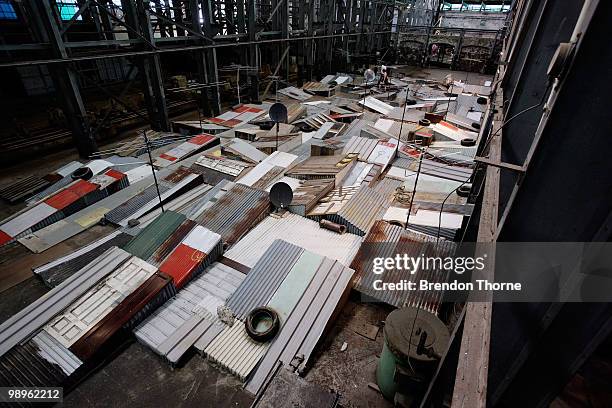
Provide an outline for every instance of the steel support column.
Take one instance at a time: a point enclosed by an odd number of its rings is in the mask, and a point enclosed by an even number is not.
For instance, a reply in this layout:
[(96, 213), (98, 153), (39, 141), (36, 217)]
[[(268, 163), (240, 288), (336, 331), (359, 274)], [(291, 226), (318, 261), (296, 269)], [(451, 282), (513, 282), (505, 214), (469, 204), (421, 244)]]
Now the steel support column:
[[(50, 66), (49, 70), (54, 82), (57, 95), (61, 102), (65, 116), (71, 129), (74, 142), (81, 157), (88, 157), (97, 150), (97, 145), (91, 131), (86, 111), (80, 92), (74, 69), (71, 63), (63, 66)], [(40, 20), (36, 27), (39, 31), (38, 35), (42, 41), (51, 43), (54, 57), (65, 59), (69, 57), (59, 30), (58, 23), (53, 13), (49, 0), (29, 0), (28, 3), (34, 15)]]

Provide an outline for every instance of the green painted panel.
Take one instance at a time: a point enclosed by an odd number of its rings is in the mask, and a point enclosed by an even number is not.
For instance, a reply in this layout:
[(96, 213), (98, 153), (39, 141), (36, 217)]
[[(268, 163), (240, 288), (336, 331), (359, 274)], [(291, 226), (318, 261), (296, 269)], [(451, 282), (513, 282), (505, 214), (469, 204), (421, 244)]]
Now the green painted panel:
[(268, 303), (268, 306), (275, 310), (278, 314), (281, 320), (281, 324), (285, 322), (287, 318), (300, 299), (325, 257), (306, 251), (304, 251), (298, 259)]
[(145, 260), (149, 258), (155, 251), (178, 227), (186, 218), (186, 216), (172, 211), (165, 211), (135, 236), (123, 249), (129, 253), (141, 259)]

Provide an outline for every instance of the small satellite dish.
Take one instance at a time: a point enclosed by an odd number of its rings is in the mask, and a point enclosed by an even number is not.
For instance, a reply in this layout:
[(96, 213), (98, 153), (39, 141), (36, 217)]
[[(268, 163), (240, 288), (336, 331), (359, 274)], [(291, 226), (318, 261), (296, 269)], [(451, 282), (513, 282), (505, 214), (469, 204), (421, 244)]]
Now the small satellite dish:
[(293, 192), (290, 186), (286, 183), (282, 182), (278, 182), (272, 186), (269, 196), (272, 203), (276, 208), (285, 208), (291, 203), (293, 196)]
[(286, 107), (284, 104), (280, 103), (275, 103), (270, 107), (269, 114), (271, 120), (277, 123), (286, 122), (288, 116), (288, 112)]
[(366, 83), (374, 80), (375, 78), (375, 74), (373, 70), (371, 69), (366, 69), (366, 72), (365, 70), (364, 75)]

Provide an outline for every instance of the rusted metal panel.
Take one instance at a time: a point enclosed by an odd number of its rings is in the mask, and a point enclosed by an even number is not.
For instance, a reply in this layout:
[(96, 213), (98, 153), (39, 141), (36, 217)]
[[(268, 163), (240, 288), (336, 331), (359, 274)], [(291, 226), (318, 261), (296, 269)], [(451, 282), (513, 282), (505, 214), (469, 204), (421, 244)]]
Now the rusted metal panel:
[(231, 188), (198, 216), (195, 221), (209, 229), (221, 235), (223, 241), (227, 243), (232, 244), (238, 241), (242, 235), (269, 213), (270, 205), (267, 192), (259, 190), (240, 184), (234, 184)]
[(332, 221), (347, 226), (348, 232), (362, 236), (366, 235), (371, 227), (377, 219), (381, 219), (384, 213), (390, 205), (391, 199), (371, 188), (367, 186), (362, 186), (336, 214), (332, 214), (326, 217)]
[(335, 180), (333, 179), (318, 179), (302, 181), (298, 187), (293, 192), (293, 198), (291, 203), (288, 207), (288, 210), (299, 215), (304, 216), (313, 209), (322, 198), (332, 190), (335, 184)]
[[(124, 326), (133, 327), (142, 321), (147, 316), (139, 313), (154, 301), (156, 307), (161, 303), (169, 298), (174, 291), (171, 287), (173, 282), (170, 277), (161, 273), (155, 273), (141, 284), (75, 342), (69, 349), (82, 360), (86, 361), (92, 358), (96, 353), (105, 343), (109, 339), (119, 330)], [(156, 299), (161, 293), (162, 299)], [(148, 313), (152, 312), (151, 308), (148, 308)]]
[(402, 227), (390, 224), (384, 221), (377, 221), (374, 225), (365, 239), (351, 266), (356, 271), (355, 280), (355, 290), (369, 297), (396, 307), (413, 306), (422, 308), (436, 314), (439, 308), (443, 293), (434, 291), (425, 292), (421, 291), (379, 290), (374, 290), (374, 281), (379, 280), (383, 283), (396, 283), (406, 280), (418, 281), (423, 278), (431, 282), (443, 282), (449, 277), (447, 272), (433, 268), (428, 270), (421, 268), (411, 275), (409, 270), (392, 268), (379, 275), (373, 273), (373, 259), (379, 257), (393, 257), (397, 254), (406, 254), (410, 257), (433, 256), (445, 257), (452, 256), (456, 247), (455, 243), (443, 239), (438, 242), (435, 237), (407, 230)]

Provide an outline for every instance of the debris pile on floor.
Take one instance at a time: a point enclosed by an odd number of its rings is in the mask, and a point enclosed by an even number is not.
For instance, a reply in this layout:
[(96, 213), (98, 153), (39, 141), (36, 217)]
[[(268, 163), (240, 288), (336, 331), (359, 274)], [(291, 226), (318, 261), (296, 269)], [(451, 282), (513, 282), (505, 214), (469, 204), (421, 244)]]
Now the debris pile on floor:
[[(152, 164), (138, 139), (122, 147), (132, 155), (117, 156), (117, 148), (88, 163), (70, 163), (42, 179), (28, 178), (0, 188), (0, 197), (12, 202), (28, 198), (27, 207), (0, 223), (0, 246), (15, 242), (39, 254), (101, 222), (115, 227), (115, 231), (86, 246), (33, 270), (52, 290), (0, 326), (0, 386), (55, 386), (75, 384), (110, 353), (123, 336), (132, 336), (171, 364), (178, 365), (190, 349), (196, 350), (209, 362), (244, 381), (246, 390), (261, 397), (257, 406), (273, 406), (278, 393), (295, 382), (295, 395), (318, 392), (300, 378), (315, 362), (315, 350), (352, 292), (392, 308), (413, 307), (438, 316), (443, 293), (436, 292), (425, 298), (409, 292), (374, 290), (373, 259), (395, 253), (453, 255), (465, 219), (473, 212), (469, 199), (479, 127), (486, 107), (482, 103), (491, 88), (477, 84), (392, 77), (386, 84), (339, 73), (302, 86), (280, 89), (276, 99), (288, 107), (288, 123), (275, 124), (268, 113), (272, 103), (246, 104), (200, 122), (183, 121), (175, 125), (188, 135), (165, 134), (153, 140)], [(363, 323), (357, 333), (372, 342), (378, 337), (380, 326)], [(407, 271), (395, 270), (383, 276), (386, 283), (408, 278)], [(444, 280), (446, 275), (420, 269), (415, 275)], [(275, 189), (282, 182), (291, 193), (281, 197)], [(323, 405), (333, 406), (338, 397), (331, 392)], [(349, 355), (354, 347), (342, 341), (340, 351)]]

